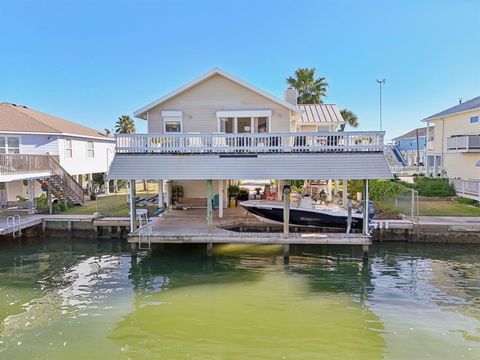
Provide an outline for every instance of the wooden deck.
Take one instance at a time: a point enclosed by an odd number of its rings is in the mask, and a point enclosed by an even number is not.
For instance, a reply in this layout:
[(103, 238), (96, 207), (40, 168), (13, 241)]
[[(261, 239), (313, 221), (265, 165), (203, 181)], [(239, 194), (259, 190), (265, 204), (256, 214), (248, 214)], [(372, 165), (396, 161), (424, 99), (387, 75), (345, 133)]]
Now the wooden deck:
[(172, 210), (167, 212), (162, 216), (151, 220), (149, 228), (144, 228), (128, 236), (129, 243), (135, 243), (139, 242), (139, 236), (143, 236), (142, 242), (149, 238), (151, 243), (201, 243), (205, 244), (213, 243), (278, 244), (285, 245), (289, 244), (332, 245), (372, 245), (371, 237), (361, 234), (329, 233), (308, 232), (304, 233), (291, 232), (286, 238), (282, 232), (239, 232), (225, 229), (234, 226), (250, 227), (260, 226), (261, 222), (241, 208), (237, 207), (233, 209), (229, 208), (224, 210), (224, 218), (220, 219), (214, 214), (212, 226), (208, 226), (206, 220), (206, 210), (202, 209), (178, 210)]

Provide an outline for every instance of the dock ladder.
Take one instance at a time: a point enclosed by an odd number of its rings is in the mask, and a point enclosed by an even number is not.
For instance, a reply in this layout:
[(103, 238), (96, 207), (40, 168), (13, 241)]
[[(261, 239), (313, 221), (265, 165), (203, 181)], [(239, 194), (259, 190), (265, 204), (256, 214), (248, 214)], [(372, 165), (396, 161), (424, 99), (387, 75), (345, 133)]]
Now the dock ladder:
[(16, 214), (15, 215), (7, 217), (7, 228), (12, 228), (12, 237), (15, 238), (18, 236), (20, 237), (22, 235), (21, 228), (21, 219), (20, 215)]
[(137, 229), (138, 241), (138, 249), (141, 250), (151, 250), (151, 240), (152, 228), (151, 224), (147, 222), (146, 224)]

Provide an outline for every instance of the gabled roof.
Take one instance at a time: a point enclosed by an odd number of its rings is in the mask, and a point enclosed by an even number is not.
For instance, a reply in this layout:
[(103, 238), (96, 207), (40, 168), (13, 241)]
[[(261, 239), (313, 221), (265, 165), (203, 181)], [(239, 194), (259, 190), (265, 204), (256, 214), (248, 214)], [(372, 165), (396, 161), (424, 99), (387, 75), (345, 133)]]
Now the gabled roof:
[[(418, 128), (406, 133), (402, 135), (392, 139), (393, 140), (407, 139), (412, 138), (416, 138), (416, 133), (418, 130), (418, 135), (419, 137), (424, 136), (426, 136), (427, 128), (428, 127), (421, 127), (423, 128)], [(433, 131), (431, 133), (433, 136)], [(430, 127), (433, 128), (433, 126)]]
[(335, 104), (299, 104), (298, 107), (302, 112), (299, 124), (315, 124), (319, 123), (336, 124), (341, 124), (345, 123), (345, 122), (340, 112)]
[(478, 109), (480, 109), (480, 96), (479, 96), (464, 102), (448, 109), (433, 115), (422, 120), (422, 121), (426, 121), (446, 116)]
[(0, 132), (27, 133), (58, 134), (73, 136), (94, 138), (113, 141), (114, 139), (101, 132), (48, 114), (19, 105), (7, 103), (0, 103)]
[(247, 83), (240, 79), (218, 68), (214, 68), (193, 81), (188, 83), (181, 87), (164, 96), (141, 108), (134, 112), (134, 117), (142, 118), (145, 113), (151, 109), (163, 103), (180, 94), (206, 80), (216, 75), (222, 76), (254, 92), (295, 112), (301, 112), (296, 106), (278, 98), (269, 93), (262, 90), (252, 85)]

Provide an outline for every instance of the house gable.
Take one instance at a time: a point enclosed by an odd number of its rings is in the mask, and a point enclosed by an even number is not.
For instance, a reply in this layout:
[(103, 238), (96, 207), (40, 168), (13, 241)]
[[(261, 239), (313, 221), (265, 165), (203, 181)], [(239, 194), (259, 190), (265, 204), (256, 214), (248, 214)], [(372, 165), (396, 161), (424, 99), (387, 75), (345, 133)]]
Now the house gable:
[(183, 132), (196, 132), (209, 133), (218, 131), (217, 118), (217, 111), (228, 110), (271, 110), (271, 118), (272, 132), (290, 131), (290, 119), (291, 107), (300, 111), (290, 103), (288, 108), (280, 101), (276, 101), (220, 73), (216, 73), (196, 83), (152, 107), (148, 111), (148, 127), (150, 133), (163, 133), (164, 129), (162, 111), (181, 111), (183, 122)]

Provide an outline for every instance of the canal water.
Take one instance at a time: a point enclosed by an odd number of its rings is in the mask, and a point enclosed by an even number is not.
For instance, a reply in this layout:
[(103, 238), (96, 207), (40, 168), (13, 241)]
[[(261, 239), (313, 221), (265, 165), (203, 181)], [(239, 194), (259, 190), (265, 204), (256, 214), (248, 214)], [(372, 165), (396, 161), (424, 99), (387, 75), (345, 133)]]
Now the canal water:
[(205, 249), (166, 249), (161, 253), (131, 259), (123, 243), (76, 240), (48, 240), (34, 239), (22, 244), (3, 243), (0, 248), (0, 359), (468, 359), (480, 359), (480, 250), (478, 246), (390, 244), (375, 245), (368, 264), (351, 248), (298, 248), (288, 264), (284, 264), (278, 248), (270, 247), (217, 247), (211, 260), (199, 254)]

